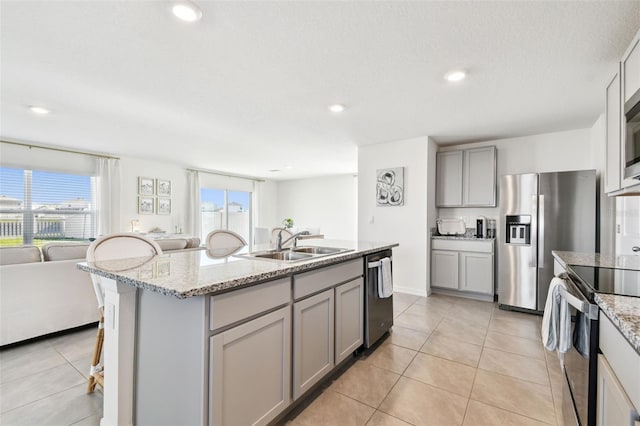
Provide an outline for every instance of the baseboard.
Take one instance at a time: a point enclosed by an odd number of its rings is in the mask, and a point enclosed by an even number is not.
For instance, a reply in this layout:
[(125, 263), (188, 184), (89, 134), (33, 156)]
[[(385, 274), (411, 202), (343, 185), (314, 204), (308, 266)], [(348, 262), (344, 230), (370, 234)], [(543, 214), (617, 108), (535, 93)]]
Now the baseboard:
[(426, 290), (422, 290), (413, 288), (403, 287), (394, 285), (393, 290), (394, 288), (394, 292), (420, 296), (426, 298), (427, 294)]

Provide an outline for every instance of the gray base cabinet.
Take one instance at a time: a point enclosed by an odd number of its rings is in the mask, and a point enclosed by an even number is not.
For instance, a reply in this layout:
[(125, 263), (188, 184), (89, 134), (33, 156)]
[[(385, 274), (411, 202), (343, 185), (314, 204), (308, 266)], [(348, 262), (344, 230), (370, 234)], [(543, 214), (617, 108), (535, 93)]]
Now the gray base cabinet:
[(293, 399), (296, 400), (332, 370), (334, 365), (334, 289), (332, 288), (323, 292), (294, 303), (293, 308), (293, 343), (294, 347), (293, 364)]
[(363, 344), (364, 322), (364, 282), (362, 278), (357, 279), (336, 287), (335, 292), (335, 364), (338, 364), (347, 358), (359, 347)]
[(290, 404), (291, 320), (291, 310), (289, 306), (230, 329), (212, 337), (210, 347), (211, 376), (210, 383), (210, 423), (214, 425), (263, 425), (272, 420)]
[(486, 296), (493, 296), (494, 292), (494, 240), (475, 240), (433, 239), (432, 243), (431, 262), (431, 288), (471, 293)]
[(598, 368), (597, 372), (598, 380), (597, 393), (598, 391), (597, 408), (597, 415), (596, 422), (597, 426), (617, 425), (624, 426), (634, 426), (634, 422), (638, 419), (638, 414), (604, 356), (600, 353), (598, 356)]

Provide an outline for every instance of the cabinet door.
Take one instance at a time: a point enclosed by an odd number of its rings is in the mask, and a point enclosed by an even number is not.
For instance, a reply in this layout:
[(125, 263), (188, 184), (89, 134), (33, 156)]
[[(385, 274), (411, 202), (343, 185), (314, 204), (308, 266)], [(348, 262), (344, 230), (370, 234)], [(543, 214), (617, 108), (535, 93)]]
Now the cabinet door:
[(291, 306), (283, 308), (228, 330), (212, 337), (210, 344), (210, 423), (214, 425), (266, 425), (290, 404), (291, 364)]
[(463, 205), (468, 206), (496, 206), (496, 150), (495, 146), (484, 147), (464, 150), (464, 164)]
[(634, 38), (622, 60), (622, 67), (624, 79), (624, 92), (623, 103), (629, 100), (640, 88), (640, 30)]
[(431, 265), (432, 271), (431, 282), (431, 286), (454, 289), (458, 289), (458, 252), (450, 251), (444, 251), (432, 250), (432, 260)]
[(460, 289), (463, 290), (486, 294), (494, 294), (493, 265), (493, 255), (482, 253), (464, 253), (459, 253), (460, 259)]
[(436, 193), (436, 203), (438, 207), (453, 206), (462, 206), (462, 200), (463, 164), (463, 151), (449, 151), (447, 152), (438, 152), (436, 159), (436, 184), (437, 188)]
[(332, 370), (334, 363), (334, 289), (330, 289), (321, 293), (294, 303), (293, 314), (293, 398), (297, 399)]
[(604, 356), (600, 354), (598, 358), (597, 378), (598, 376), (597, 395), (596, 422), (598, 426), (618, 425), (623, 426), (627, 425), (634, 426), (634, 421), (638, 420), (638, 414), (612, 370)]
[(620, 77), (618, 72), (606, 88), (606, 107), (605, 112), (606, 134), (606, 160), (605, 183), (605, 192), (608, 193), (620, 189), (622, 172), (621, 145), (622, 147), (621, 134), (621, 112), (620, 108), (621, 104), (620, 99), (621, 94)]
[(364, 322), (364, 283), (362, 277), (339, 286), (335, 290), (335, 365), (348, 357), (359, 347), (363, 344)]

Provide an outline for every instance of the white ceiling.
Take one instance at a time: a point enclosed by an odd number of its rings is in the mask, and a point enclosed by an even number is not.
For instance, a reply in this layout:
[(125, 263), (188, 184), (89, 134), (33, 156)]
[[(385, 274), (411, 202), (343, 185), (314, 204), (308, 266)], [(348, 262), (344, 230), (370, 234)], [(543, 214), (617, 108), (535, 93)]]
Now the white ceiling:
[[(357, 146), (429, 135), (441, 144), (491, 139), (590, 127), (604, 109), (604, 89), (626, 47), (640, 27), (640, 2), (458, 2), (367, 2), (361, 1), (291, 2), (197, 1), (205, 15), (196, 25), (179, 22), (169, 12), (169, 1), (0, 1), (1, 137), (119, 155), (169, 161), (190, 166), (277, 179), (357, 172)], [(467, 68), (470, 78), (459, 84), (446, 83), (441, 76), (454, 67)], [(25, 107), (39, 103), (53, 110), (48, 116), (36, 116)], [(340, 115), (329, 113), (327, 105), (342, 102), (349, 108)]]

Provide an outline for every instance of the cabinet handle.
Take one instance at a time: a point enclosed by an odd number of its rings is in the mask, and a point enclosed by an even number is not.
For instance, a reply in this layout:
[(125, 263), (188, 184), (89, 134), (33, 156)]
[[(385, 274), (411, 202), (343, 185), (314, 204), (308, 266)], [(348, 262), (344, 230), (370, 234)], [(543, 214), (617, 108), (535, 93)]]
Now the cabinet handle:
[(635, 247), (632, 247), (632, 251), (635, 252), (640, 252), (640, 247), (636, 246), (633, 246)]

